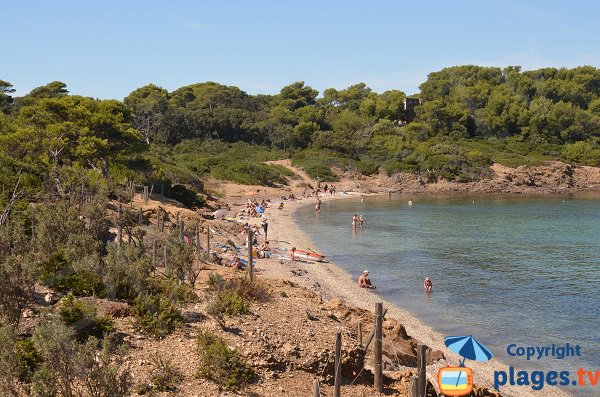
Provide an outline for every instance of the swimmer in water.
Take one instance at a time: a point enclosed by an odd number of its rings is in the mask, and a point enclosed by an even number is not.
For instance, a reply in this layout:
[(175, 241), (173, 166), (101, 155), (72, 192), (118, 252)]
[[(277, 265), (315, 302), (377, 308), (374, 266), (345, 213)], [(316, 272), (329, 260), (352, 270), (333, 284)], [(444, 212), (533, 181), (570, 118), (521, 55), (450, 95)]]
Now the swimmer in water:
[(359, 220), (360, 230), (363, 230), (364, 220), (364, 218), (362, 214), (359, 216)]
[(356, 228), (357, 222), (357, 216), (358, 215), (354, 214), (352, 220), (352, 227), (355, 231)]
[(408, 204), (409, 207), (412, 207), (413, 205), (413, 200), (411, 199), (409, 199)]
[(424, 278), (423, 284), (425, 292), (430, 293), (432, 292), (432, 281), (427, 277)]

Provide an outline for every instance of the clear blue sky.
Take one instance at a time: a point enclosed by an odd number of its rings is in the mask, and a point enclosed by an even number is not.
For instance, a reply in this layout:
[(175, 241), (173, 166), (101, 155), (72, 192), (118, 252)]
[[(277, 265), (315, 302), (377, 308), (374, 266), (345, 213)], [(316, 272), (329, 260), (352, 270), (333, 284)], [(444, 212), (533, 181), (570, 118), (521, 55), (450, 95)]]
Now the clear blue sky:
[(0, 0), (3, 32), (0, 78), (11, 82), (21, 96), (35, 87), (56, 80), (65, 82), (72, 93), (95, 97), (121, 99), (134, 89), (151, 82), (170, 90), (196, 82), (213, 81), (237, 86), (250, 93), (276, 93), (285, 85), (300, 79), (322, 92), (327, 87), (343, 88), (361, 80), (378, 92), (398, 88), (410, 94), (416, 92), (428, 73), (451, 65), (470, 64), (503, 66), (520, 64), (526, 69), (553, 66), (600, 65), (600, 1), (463, 0), (433, 1), (311, 1), (262, 0), (232, 1), (122, 1)]

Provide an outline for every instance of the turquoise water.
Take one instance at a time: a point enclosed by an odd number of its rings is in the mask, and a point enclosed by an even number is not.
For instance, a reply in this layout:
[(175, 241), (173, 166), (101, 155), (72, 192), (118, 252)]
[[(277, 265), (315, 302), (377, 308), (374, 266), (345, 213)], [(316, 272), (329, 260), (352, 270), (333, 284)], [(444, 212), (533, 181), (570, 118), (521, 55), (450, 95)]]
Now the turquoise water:
[[(312, 206), (300, 208), (295, 215), (303, 230), (311, 236), (317, 248), (346, 270), (356, 279), (363, 269), (368, 269), (379, 294), (398, 306), (406, 309), (444, 335), (474, 335), (494, 352), (497, 358), (520, 369), (571, 370), (580, 366), (600, 371), (600, 324), (598, 320), (600, 276), (600, 195), (551, 197), (493, 196), (463, 197), (416, 197), (412, 209), (407, 206), (408, 197), (367, 197), (364, 203), (357, 199), (324, 202), (321, 213), (316, 215)], [(559, 360), (548, 358), (538, 361), (509, 357), (506, 350), (511, 342), (523, 346), (552, 346), (567, 342), (581, 345), (581, 357)], [(352, 233), (351, 220), (354, 213), (365, 215), (365, 230)], [(422, 284), (425, 275), (433, 280), (433, 294), (424, 294)]]

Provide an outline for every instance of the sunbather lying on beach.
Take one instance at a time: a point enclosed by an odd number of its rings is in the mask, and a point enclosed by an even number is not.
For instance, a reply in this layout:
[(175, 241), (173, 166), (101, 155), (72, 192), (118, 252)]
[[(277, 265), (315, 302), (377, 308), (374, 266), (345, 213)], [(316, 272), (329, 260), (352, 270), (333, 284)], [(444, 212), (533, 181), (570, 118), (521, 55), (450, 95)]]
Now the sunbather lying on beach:
[(373, 286), (369, 278), (369, 274), (368, 270), (364, 270), (360, 277), (358, 279), (358, 283), (359, 287), (363, 288), (374, 289), (377, 287)]
[(228, 263), (228, 267), (229, 266), (237, 270), (242, 270), (243, 265), (240, 258), (239, 257), (235, 257), (233, 260)]

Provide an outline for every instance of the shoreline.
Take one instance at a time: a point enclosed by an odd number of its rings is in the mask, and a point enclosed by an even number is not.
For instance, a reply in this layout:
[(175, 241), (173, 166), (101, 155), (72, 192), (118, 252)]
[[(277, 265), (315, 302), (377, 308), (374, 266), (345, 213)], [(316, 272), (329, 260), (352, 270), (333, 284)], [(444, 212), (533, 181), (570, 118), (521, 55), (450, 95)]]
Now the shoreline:
[[(395, 319), (406, 328), (408, 334), (435, 350), (443, 351), (447, 359), (428, 366), (428, 372), (436, 377), (438, 368), (458, 362), (459, 356), (448, 351), (443, 342), (443, 335), (408, 311), (391, 303), (371, 290), (359, 289), (351, 275), (334, 262), (309, 264), (299, 262), (280, 264), (278, 260), (271, 259), (258, 262), (257, 267), (263, 277), (289, 280), (319, 294), (325, 301), (337, 298), (343, 300), (346, 304), (373, 312), (375, 302), (383, 302), (388, 311), (387, 317)], [(270, 210), (268, 214), (270, 220), (269, 239), (273, 246), (287, 245), (288, 247), (295, 246), (299, 249), (314, 249), (315, 247), (311, 239), (295, 221), (295, 214), (297, 210), (314, 202), (310, 197), (294, 202), (287, 202), (283, 210)], [(495, 359), (490, 363), (469, 362), (469, 366), (474, 370), (476, 384), (493, 390), (493, 375), (495, 370), (507, 370), (509, 365)], [(508, 397), (535, 396), (539, 395), (528, 386), (507, 386), (501, 388), (502, 395)], [(322, 197), (322, 202), (364, 196), (374, 196), (382, 194), (372, 193), (350, 193), (345, 195), (341, 194), (331, 197)], [(570, 396), (565, 391), (555, 387), (544, 387), (544, 396)], [(302, 269), (302, 276), (295, 276), (289, 271), (293, 269)], [(463, 192), (446, 192), (453, 196)]]

